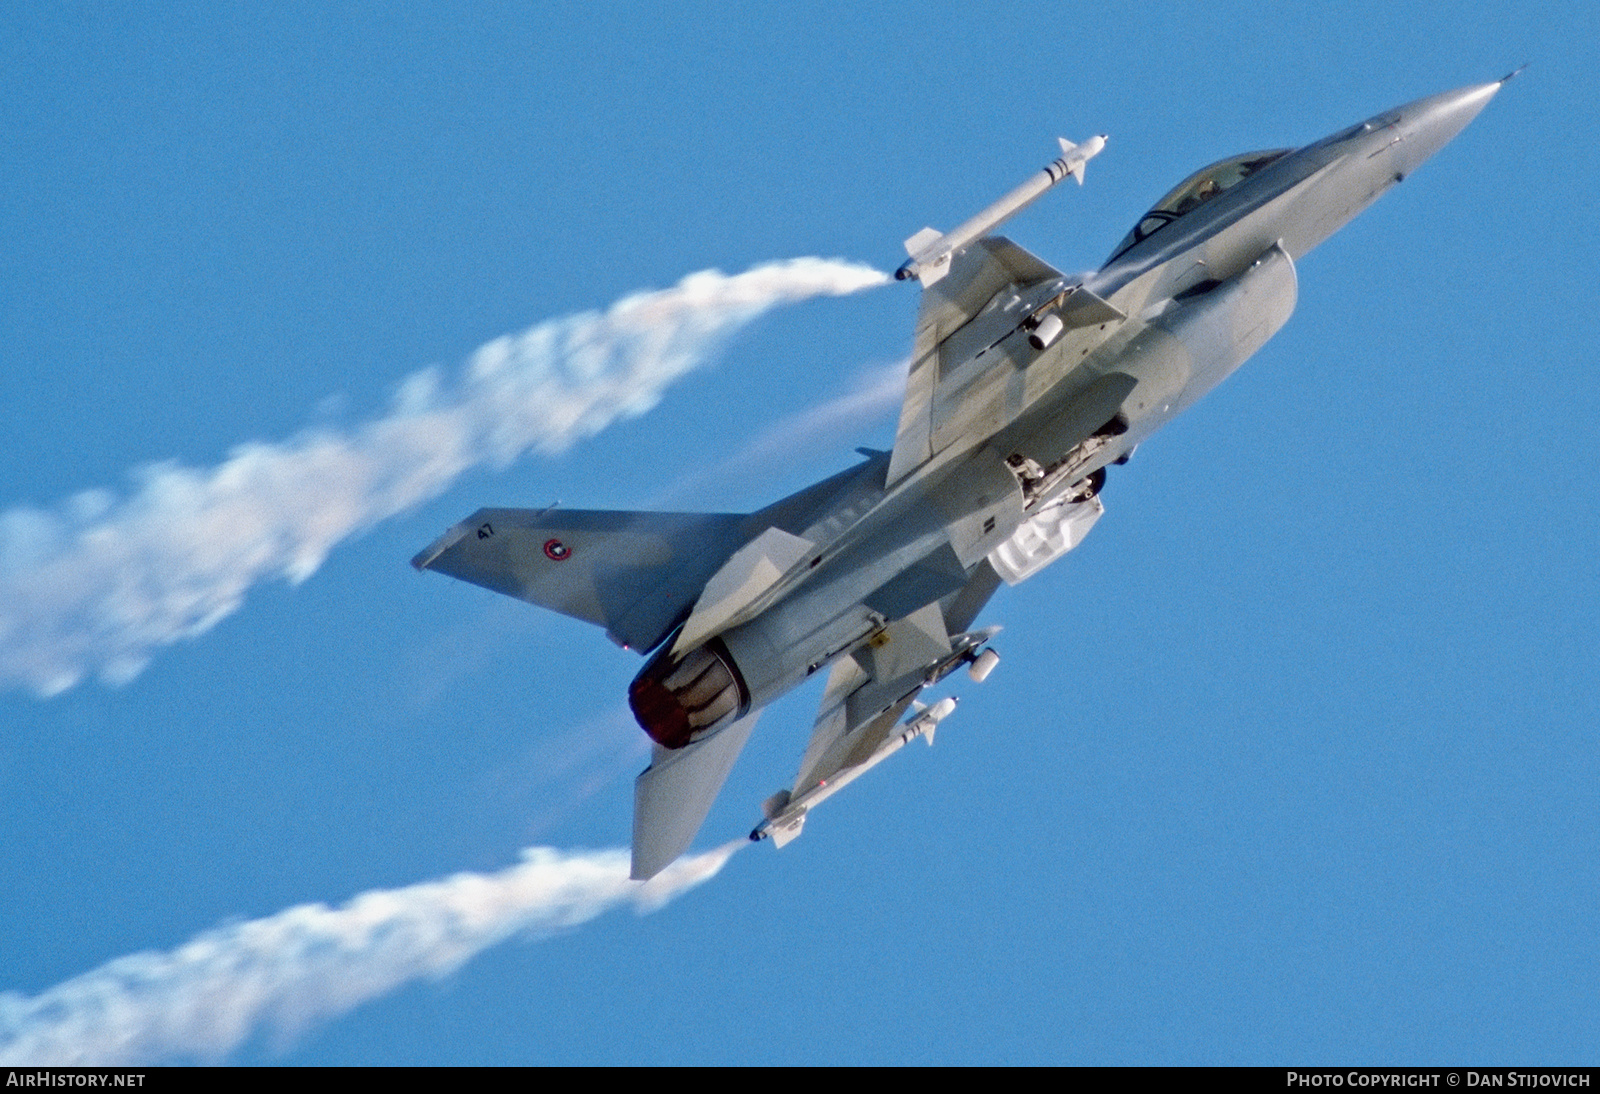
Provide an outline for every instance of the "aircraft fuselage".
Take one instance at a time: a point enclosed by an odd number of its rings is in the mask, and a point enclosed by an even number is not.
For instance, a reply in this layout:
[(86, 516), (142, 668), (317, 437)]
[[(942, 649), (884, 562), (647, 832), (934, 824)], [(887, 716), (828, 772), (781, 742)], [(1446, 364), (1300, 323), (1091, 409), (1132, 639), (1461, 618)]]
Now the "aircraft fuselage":
[[(1166, 215), (1153, 210), (1106, 265), (1089, 277), (1000, 290), (985, 308), (943, 341), (941, 381), (972, 384), (992, 430), (959, 422), (944, 445), (934, 422), (931, 459), (882, 491), (886, 453), (860, 467), (854, 492), (814, 521), (809, 557), (742, 612), (742, 619), (717, 634), (715, 654), (737, 680), (736, 712), (691, 732), (696, 739), (777, 698), (842, 656), (882, 640), (891, 623), (962, 586), (977, 565), (1016, 535), (1035, 513), (1065, 497), (1097, 493), (1107, 465), (1126, 459), (1136, 446), (1228, 376), (1280, 329), (1296, 305), (1296, 262), (1455, 136), (1500, 88), (1496, 82), (1434, 96), (1391, 110), (1297, 150), (1256, 154), (1261, 166), (1213, 196), (1197, 190), (1194, 209)], [(1077, 291), (1090, 294), (1124, 317), (1076, 325), (1041, 350), (1028, 341), (1042, 312)], [(669, 643), (635, 682), (656, 678), (689, 655)], [(688, 743), (683, 731), (664, 739), (643, 716), (640, 722), (664, 745)], [(915, 674), (901, 682), (908, 695), (923, 685)], [(903, 696), (884, 691), (883, 707)]]

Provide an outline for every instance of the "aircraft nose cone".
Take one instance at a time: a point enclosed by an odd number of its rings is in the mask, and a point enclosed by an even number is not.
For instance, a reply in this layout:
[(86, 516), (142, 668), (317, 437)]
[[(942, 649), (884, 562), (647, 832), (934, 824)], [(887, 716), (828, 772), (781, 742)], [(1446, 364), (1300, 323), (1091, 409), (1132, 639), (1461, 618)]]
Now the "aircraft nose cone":
[(1477, 116), (1503, 85), (1503, 80), (1490, 83), (1469, 86), (1421, 99), (1398, 108), (1399, 126), (1404, 138), (1397, 151), (1404, 173), (1409, 173), (1451, 141)]

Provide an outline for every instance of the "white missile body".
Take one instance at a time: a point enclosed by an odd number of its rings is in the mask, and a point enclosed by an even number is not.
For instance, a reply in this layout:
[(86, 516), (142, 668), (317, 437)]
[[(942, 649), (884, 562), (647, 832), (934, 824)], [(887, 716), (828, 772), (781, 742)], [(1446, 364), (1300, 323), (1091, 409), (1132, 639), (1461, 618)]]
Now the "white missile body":
[(976, 240), (1023, 209), (1069, 174), (1082, 186), (1087, 161), (1102, 152), (1107, 138), (1102, 133), (1079, 144), (1058, 137), (1062, 155), (1028, 180), (952, 231), (943, 234), (932, 228), (925, 228), (906, 240), (905, 246), (910, 259), (896, 271), (897, 280), (920, 279), (926, 286), (935, 283), (948, 273), (951, 259)]
[(919, 711), (862, 763), (840, 771), (831, 778), (791, 799), (782, 790), (764, 805), (768, 818), (749, 834), (753, 842), (771, 837), (776, 847), (782, 847), (800, 834), (809, 811), (863, 774), (919, 737), (924, 737), (931, 747), (937, 726), (954, 711), (958, 700), (949, 696)]

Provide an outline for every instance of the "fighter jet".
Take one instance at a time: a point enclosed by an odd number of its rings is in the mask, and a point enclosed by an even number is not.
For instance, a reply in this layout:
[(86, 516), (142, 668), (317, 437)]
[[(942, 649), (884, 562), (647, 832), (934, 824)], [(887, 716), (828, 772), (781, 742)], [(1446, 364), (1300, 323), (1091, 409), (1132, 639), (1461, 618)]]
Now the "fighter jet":
[(1019, 584), (1077, 546), (1102, 514), (1107, 469), (1229, 375), (1279, 330), (1297, 303), (1296, 265), (1307, 253), (1454, 138), (1510, 77), (1409, 102), (1297, 149), (1270, 149), (1231, 157), (1193, 173), (1144, 214), (1097, 272), (1071, 278), (991, 230), (1069, 174), (1082, 183), (1084, 163), (1106, 145), (1104, 137), (1061, 143), (1062, 158), (949, 234), (925, 229), (909, 238), (899, 277), (922, 285), (906, 394), (892, 452), (862, 450), (863, 462), (751, 514), (481, 508), (415, 557), (413, 563), (597, 625), (617, 644), (650, 657), (627, 690), (631, 709), (653, 744), (652, 760), (635, 786), (632, 874), (653, 877), (689, 847), (763, 709), (816, 674), (826, 675), (820, 712), (792, 786), (769, 797), (752, 838), (791, 841), (821, 801), (949, 716), (953, 700), (922, 708), (918, 696), (963, 665), (981, 681), (999, 660), (990, 644), (998, 628), (973, 626), (1000, 583)]

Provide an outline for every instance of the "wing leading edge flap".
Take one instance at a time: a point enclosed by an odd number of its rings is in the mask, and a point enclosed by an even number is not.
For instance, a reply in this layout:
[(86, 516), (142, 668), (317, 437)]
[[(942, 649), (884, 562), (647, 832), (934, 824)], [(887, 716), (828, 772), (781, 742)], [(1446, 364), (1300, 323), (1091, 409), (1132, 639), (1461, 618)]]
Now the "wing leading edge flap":
[(637, 777), (635, 785), (631, 878), (644, 881), (658, 874), (686, 851), (696, 836), (760, 716), (759, 708), (713, 735), (673, 751), (655, 745), (651, 765)]
[(943, 341), (977, 315), (997, 293), (1009, 285), (1027, 287), (1064, 277), (1061, 272), (1002, 236), (982, 237), (952, 260), (949, 274), (932, 285), (925, 285), (922, 295), (905, 398), (886, 483), (891, 487), (933, 456), (931, 434), (938, 377), (938, 350)]
[(485, 509), (476, 512), (412, 559), (418, 570), (433, 570), (604, 627), (615, 642), (642, 651), (654, 648), (691, 609), (705, 584), (748, 538), (747, 515), (573, 510)]

